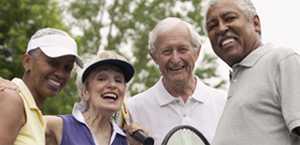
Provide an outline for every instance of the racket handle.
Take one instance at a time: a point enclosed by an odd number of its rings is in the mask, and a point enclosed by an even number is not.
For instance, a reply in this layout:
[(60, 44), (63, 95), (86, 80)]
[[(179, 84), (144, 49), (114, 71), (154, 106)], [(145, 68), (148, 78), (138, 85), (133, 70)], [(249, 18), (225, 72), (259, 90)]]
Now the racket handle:
[(131, 136), (136, 140), (140, 142), (144, 145), (153, 145), (154, 143), (154, 139), (151, 137), (147, 135), (141, 130), (136, 130), (138, 131), (133, 132)]

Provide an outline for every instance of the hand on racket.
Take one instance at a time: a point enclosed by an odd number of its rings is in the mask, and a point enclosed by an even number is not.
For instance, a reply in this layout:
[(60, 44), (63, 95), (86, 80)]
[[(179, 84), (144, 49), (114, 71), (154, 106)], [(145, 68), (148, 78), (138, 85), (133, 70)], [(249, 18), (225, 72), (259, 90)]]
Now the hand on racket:
[(124, 129), (125, 127), (128, 133), (129, 131), (130, 136), (136, 140), (144, 145), (153, 145), (154, 143), (154, 139), (146, 134), (141, 127), (135, 124), (133, 124), (129, 113), (125, 103), (124, 102), (121, 108), (121, 115), (120, 115), (123, 121), (120, 122), (122, 122), (121, 125)]
[(207, 140), (204, 136), (203, 134), (193, 127), (188, 125), (180, 125), (182, 126), (178, 126), (170, 130), (163, 140), (162, 144), (160, 145), (209, 145), (208, 141)]

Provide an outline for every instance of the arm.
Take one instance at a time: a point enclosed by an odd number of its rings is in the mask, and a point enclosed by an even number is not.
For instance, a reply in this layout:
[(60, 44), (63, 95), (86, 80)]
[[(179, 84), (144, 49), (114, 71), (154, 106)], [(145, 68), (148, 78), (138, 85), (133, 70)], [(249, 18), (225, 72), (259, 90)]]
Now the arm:
[(0, 145), (13, 145), (18, 134), (21, 128), (25, 123), (26, 122), (25, 111), (23, 101), (16, 91), (9, 89), (5, 89), (7, 90), (0, 91), (0, 117), (1, 115), (0, 124)]
[(46, 133), (46, 145), (59, 145), (61, 144), (62, 134), (63, 122), (62, 118), (55, 116), (51, 116), (49, 115), (45, 116), (44, 117), (47, 122)]

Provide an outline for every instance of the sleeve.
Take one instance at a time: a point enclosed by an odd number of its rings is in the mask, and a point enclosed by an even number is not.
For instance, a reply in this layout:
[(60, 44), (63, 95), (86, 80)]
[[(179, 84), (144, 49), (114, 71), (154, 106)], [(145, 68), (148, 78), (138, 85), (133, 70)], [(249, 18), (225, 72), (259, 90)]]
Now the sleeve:
[(299, 106), (300, 98), (300, 55), (296, 53), (293, 54), (281, 60), (279, 64), (279, 81), (278, 79), (279, 84), (278, 89), (281, 100), (281, 106), (283, 117), (287, 125), (288, 128), (292, 133), (295, 128), (300, 127), (300, 104)]

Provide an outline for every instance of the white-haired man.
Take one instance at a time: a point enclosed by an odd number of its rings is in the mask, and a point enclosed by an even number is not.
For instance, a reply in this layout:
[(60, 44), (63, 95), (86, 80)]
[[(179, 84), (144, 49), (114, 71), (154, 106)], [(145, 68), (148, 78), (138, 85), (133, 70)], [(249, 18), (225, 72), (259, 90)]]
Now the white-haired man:
[(213, 145), (300, 145), (299, 131), (300, 121), (300, 91), (299, 87), (300, 74), (300, 54), (291, 49), (284, 49), (280, 47), (275, 47), (269, 44), (263, 44), (261, 41), (261, 27), (259, 18), (254, 6), (250, 0), (214, 0), (209, 3), (207, 11), (205, 15), (205, 27), (215, 53), (229, 65), (232, 69), (228, 99), (225, 109), (217, 128), (216, 135), (213, 141)]
[(70, 77), (70, 74), (75, 62), (80, 65), (83, 65), (77, 54), (77, 46), (75, 41), (66, 32), (52, 28), (45, 28), (36, 32), (31, 38), (28, 44), (26, 52), (22, 60), (23, 66), (25, 71), (22, 78), (15, 78), (11, 81), (17, 86), (17, 91), (10, 89), (5, 89), (0, 92), (0, 145), (45, 145), (45, 126), (46, 124), (42, 116), (40, 109), (43, 104), (44, 100), (48, 97), (57, 95), (66, 84)]
[(172, 17), (161, 20), (149, 34), (149, 52), (153, 60), (159, 67), (162, 76), (154, 86), (144, 92), (137, 95), (129, 99), (128, 104), (129, 111), (132, 116), (132, 120), (145, 128), (149, 130), (149, 135), (154, 137), (155, 141), (155, 145), (160, 145), (165, 135), (174, 127), (180, 125), (190, 125), (196, 128), (203, 133), (206, 138), (211, 141), (214, 135), (218, 120), (222, 112), (225, 101), (225, 93), (205, 85), (198, 77), (194, 75), (194, 70), (195, 64), (200, 52), (201, 46), (201, 42), (199, 34), (196, 32), (190, 24), (178, 18)]

